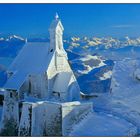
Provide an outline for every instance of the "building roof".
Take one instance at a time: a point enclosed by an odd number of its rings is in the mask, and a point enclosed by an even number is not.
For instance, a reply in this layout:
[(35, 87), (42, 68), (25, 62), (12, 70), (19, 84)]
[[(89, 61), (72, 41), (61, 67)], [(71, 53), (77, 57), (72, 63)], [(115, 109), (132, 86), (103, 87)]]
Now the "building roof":
[(53, 52), (52, 53), (48, 53), (49, 43), (44, 43), (40, 42), (42, 43), (34, 42), (36, 43), (29, 43), (25, 44), (25, 45), (13, 62), (8, 69), (8, 71), (13, 72), (13, 73), (19, 71), (23, 73), (32, 74), (36, 74), (41, 73), (45, 71), (46, 71), (51, 59)]
[(25, 73), (18, 72), (14, 74), (7, 80), (7, 81), (3, 88), (13, 90), (19, 90), (21, 86), (22, 86), (25, 81), (27, 77), (27, 74)]
[(47, 43), (38, 43), (34, 42), (36, 43), (27, 43), (19, 53), (18, 55), (8, 69), (8, 71), (13, 73), (13, 75), (9, 78), (4, 86), (5, 89), (9, 89), (18, 90), (22, 85), (26, 79), (30, 74), (37, 74), (44, 73), (47, 69), (53, 55), (53, 52), (49, 53), (48, 52), (49, 44)]

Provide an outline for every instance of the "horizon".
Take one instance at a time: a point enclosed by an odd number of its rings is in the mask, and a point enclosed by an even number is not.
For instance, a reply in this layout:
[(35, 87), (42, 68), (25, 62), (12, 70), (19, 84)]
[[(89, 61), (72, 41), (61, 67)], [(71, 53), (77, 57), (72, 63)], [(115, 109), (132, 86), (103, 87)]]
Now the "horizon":
[(0, 16), (1, 20), (0, 25), (0, 31), (1, 35), (4, 34), (14, 34), (25, 37), (29, 38), (30, 37), (37, 37), (35, 36), (44, 37), (48, 37), (49, 33), (48, 34), (48, 29), (51, 23), (55, 16), (56, 11), (57, 12), (61, 20), (64, 27), (64, 37), (71, 36), (76, 36), (85, 37), (83, 36), (92, 37), (94, 36), (99, 37), (106, 37), (110, 36), (116, 38), (121, 38), (126, 36), (133, 37), (140, 37), (140, 31), (139, 33), (140, 27), (140, 4), (0, 4)]

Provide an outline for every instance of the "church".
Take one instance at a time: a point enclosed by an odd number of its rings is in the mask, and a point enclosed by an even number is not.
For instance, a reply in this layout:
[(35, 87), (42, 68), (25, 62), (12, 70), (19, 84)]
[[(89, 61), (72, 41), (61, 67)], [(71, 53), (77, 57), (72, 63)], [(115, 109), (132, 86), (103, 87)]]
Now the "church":
[(63, 47), (63, 34), (64, 28), (57, 14), (52, 22), (49, 29), (50, 38), (50, 42), (35, 42), (33, 43), (27, 42), (19, 53), (18, 55), (10, 66), (7, 71), (8, 79), (4, 86), (4, 98), (2, 119), (0, 131), (1, 135), (8, 132), (11, 125), (12, 132), (7, 135), (30, 136), (67, 136), (74, 124), (79, 122), (85, 115), (92, 111), (92, 103), (80, 103), (80, 89), (72, 70), (70, 66), (68, 61), (67, 54)]

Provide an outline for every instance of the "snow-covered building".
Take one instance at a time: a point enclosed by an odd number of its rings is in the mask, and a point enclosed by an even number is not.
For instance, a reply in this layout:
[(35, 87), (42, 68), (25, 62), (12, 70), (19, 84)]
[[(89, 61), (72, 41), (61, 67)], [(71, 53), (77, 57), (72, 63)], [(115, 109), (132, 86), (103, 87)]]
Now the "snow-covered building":
[[(49, 29), (50, 37), (50, 43), (39, 43), (41, 42), (29, 43), (27, 42), (23, 48), (10, 66), (7, 71), (8, 79), (4, 86), (4, 99), (1, 131), (6, 132), (7, 127), (11, 121), (13, 123), (15, 130), (15, 134), (17, 130), (18, 135), (30, 135), (34, 136), (51, 135), (66, 135), (64, 131), (68, 130), (64, 127), (66, 126), (70, 127), (73, 123), (66, 125), (70, 118), (68, 114), (70, 113), (76, 118), (82, 114), (87, 114), (91, 109), (92, 104), (86, 104), (84, 105), (80, 103), (80, 90), (77, 82), (68, 62), (67, 54), (63, 47), (63, 33), (64, 29), (60, 19), (57, 14), (54, 20), (53, 20)], [(49, 132), (53, 129), (57, 129), (55, 132)], [(48, 122), (53, 122), (49, 125)], [(57, 119), (59, 119), (59, 123), (58, 124)], [(53, 121), (57, 122), (55, 127), (55, 123)], [(76, 107), (76, 112), (71, 110), (75, 110)], [(78, 116), (78, 112), (80, 113)], [(60, 124), (61, 126), (57, 126)], [(77, 113), (77, 115), (74, 114)]]

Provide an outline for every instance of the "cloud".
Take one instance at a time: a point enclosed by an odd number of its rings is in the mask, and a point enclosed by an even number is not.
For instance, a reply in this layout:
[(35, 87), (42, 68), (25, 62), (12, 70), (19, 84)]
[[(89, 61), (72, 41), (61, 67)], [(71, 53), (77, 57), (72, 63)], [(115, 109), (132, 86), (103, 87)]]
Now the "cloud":
[(131, 28), (135, 26), (133, 25), (115, 25), (110, 27), (114, 28)]

